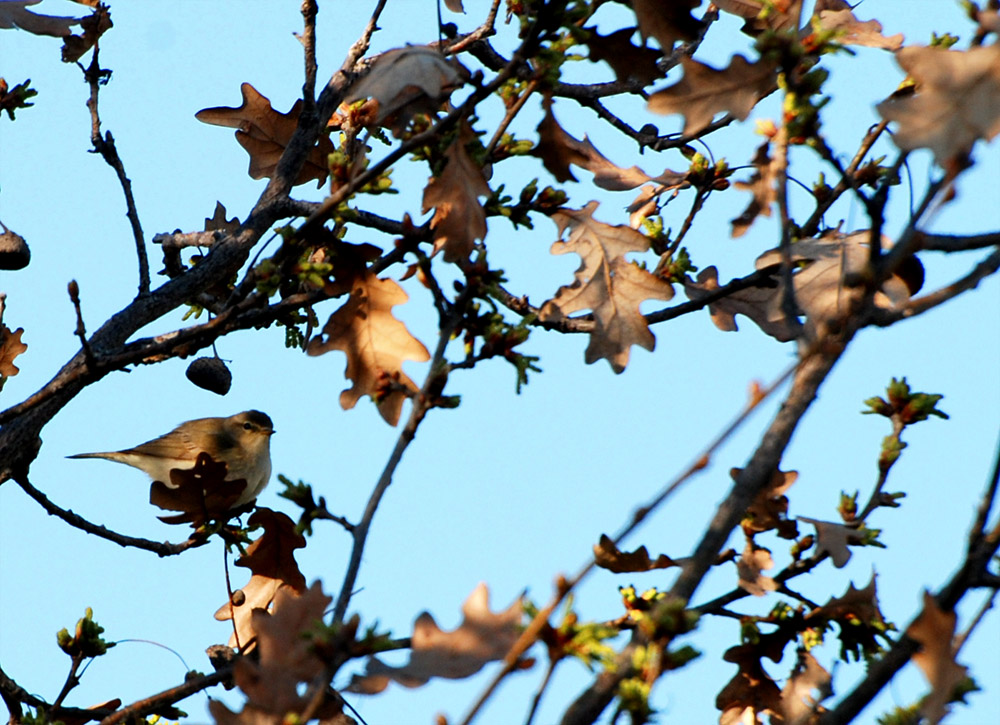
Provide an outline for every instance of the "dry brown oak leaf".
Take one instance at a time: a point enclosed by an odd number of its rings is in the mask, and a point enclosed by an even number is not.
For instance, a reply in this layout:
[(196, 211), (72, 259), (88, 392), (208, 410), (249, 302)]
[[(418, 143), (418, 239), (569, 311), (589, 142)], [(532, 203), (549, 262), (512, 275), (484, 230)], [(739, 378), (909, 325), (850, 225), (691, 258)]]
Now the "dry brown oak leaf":
[(962, 51), (933, 47), (905, 47), (896, 52), (896, 60), (915, 82), (915, 94), (899, 92), (876, 106), (883, 119), (897, 123), (897, 131), (892, 137), (897, 146), (905, 150), (928, 148), (933, 151), (936, 163), (943, 167), (955, 155), (969, 151), (977, 139), (992, 140), (1000, 131), (1000, 45), (995, 44)]
[(541, 159), (546, 169), (560, 182), (577, 181), (569, 166), (574, 165), (594, 173), (594, 184), (602, 188), (613, 191), (630, 190), (648, 182), (654, 182), (661, 185), (660, 191), (679, 186), (684, 182), (687, 175), (666, 169), (659, 177), (651, 177), (635, 165), (627, 170), (614, 164), (596, 149), (586, 136), (581, 141), (570, 135), (559, 125), (552, 112), (550, 104), (546, 101), (546, 114), (538, 126), (539, 142), (532, 153)]
[(741, 725), (763, 722), (758, 716), (766, 714), (776, 715), (782, 711), (781, 691), (762, 666), (761, 657), (766, 656), (776, 663), (782, 659), (783, 642), (770, 640), (770, 647), (759, 644), (736, 645), (725, 652), (724, 660), (738, 665), (739, 671), (716, 696), (716, 706), (722, 713), (719, 720), (720, 725)]
[(7, 378), (18, 374), (20, 369), (12, 363), (15, 358), (26, 351), (28, 346), (20, 340), (25, 330), (21, 327), (12, 332), (6, 325), (0, 323), (0, 378)]
[(755, 545), (752, 539), (748, 538), (742, 556), (737, 560), (738, 586), (745, 591), (757, 597), (764, 596), (767, 592), (776, 590), (778, 586), (774, 579), (760, 572), (774, 568), (774, 563), (770, 550)]
[(470, 159), (462, 141), (465, 134), (460, 134), (444, 153), (448, 161), (440, 175), (431, 178), (423, 194), (423, 212), (436, 209), (430, 225), (434, 232), (434, 253), (443, 250), (445, 261), (450, 263), (468, 259), (477, 239), (484, 239), (487, 232), (486, 214), (477, 197), (490, 195), (491, 191), (479, 166)]
[(589, 50), (588, 59), (593, 62), (605, 61), (611, 67), (619, 81), (624, 83), (639, 82), (644, 88), (664, 76), (657, 65), (657, 61), (662, 55), (661, 51), (634, 45), (631, 39), (635, 32), (635, 28), (625, 28), (605, 36), (601, 36), (594, 27), (589, 27), (590, 35), (583, 40)]
[(834, 41), (847, 45), (855, 45), (894, 50), (900, 49), (904, 38), (902, 33), (887, 37), (882, 34), (882, 25), (876, 20), (860, 21), (854, 15), (849, 4), (843, 0), (818, 0), (814, 9), (814, 17), (818, 19), (820, 28), (839, 32)]
[(236, 566), (249, 568), (252, 573), (249, 582), (239, 590), (241, 597), (234, 592), (235, 602), (227, 602), (216, 611), (215, 618), (220, 621), (233, 620), (234, 631), (229, 641), (229, 647), (240, 647), (244, 652), (255, 640), (257, 632), (252, 617), (254, 609), (267, 609), (279, 591), (286, 589), (292, 592), (301, 592), (306, 589), (305, 579), (294, 558), (294, 550), (305, 547), (305, 538), (295, 531), (295, 524), (287, 515), (265, 508), (258, 507), (248, 521), (248, 527), (263, 526), (263, 534), (248, 547), (245, 554), (236, 561)]
[(10, 29), (17, 28), (33, 34), (63, 37), (70, 35), (72, 26), (80, 24), (81, 18), (45, 15), (32, 12), (26, 6), (38, 4), (42, 0), (22, 0), (14, 1), (6, 0), (0, 3), (0, 29)]
[(230, 519), (229, 511), (241, 496), (248, 482), (244, 479), (226, 481), (227, 465), (223, 462), (218, 462), (206, 453), (202, 452), (197, 455), (195, 466), (186, 470), (170, 469), (170, 485), (160, 481), (153, 481), (150, 488), (150, 503), (164, 510), (183, 512), (176, 515), (157, 517), (163, 522), (169, 524), (191, 523), (196, 529), (211, 519)]
[(62, 50), (62, 62), (75, 62), (79, 59), (94, 46), (102, 35), (113, 26), (110, 16), (110, 10), (107, 5), (94, 3), (95, 11), (92, 15), (86, 17), (81, 20), (82, 33), (78, 35), (70, 35), (65, 38)]
[(710, 124), (717, 113), (724, 112), (741, 121), (746, 119), (756, 103), (776, 89), (775, 65), (766, 61), (750, 62), (741, 55), (735, 55), (726, 69), (718, 70), (687, 57), (680, 58), (685, 74), (679, 82), (650, 96), (648, 107), (653, 112), (664, 114), (683, 114), (685, 121), (683, 132), (686, 136), (696, 134)]
[(669, 53), (676, 41), (681, 40), (689, 41), (695, 39), (703, 24), (691, 15), (690, 11), (701, 3), (700, 0), (631, 0), (640, 32), (644, 38), (652, 37), (656, 39), (665, 53)]
[(967, 668), (955, 662), (954, 635), (957, 614), (941, 610), (933, 596), (925, 591), (923, 595), (924, 607), (920, 614), (908, 628), (905, 634), (922, 646), (920, 651), (912, 656), (912, 661), (922, 670), (932, 689), (921, 706), (921, 714), (933, 725), (941, 721), (948, 712), (948, 705), (954, 698), (955, 688), (967, 677)]
[[(819, 705), (820, 701), (831, 694), (830, 687), (832, 677), (819, 663), (811, 653), (799, 650), (798, 659), (795, 669), (782, 688), (781, 695), (782, 702), (781, 713), (783, 717), (782, 725), (808, 725), (815, 722), (815, 715), (824, 711)], [(815, 689), (822, 696), (817, 699), (812, 694)]]
[(463, 83), (469, 72), (456, 61), (447, 59), (439, 50), (426, 46), (409, 46), (389, 51), (376, 58), (367, 74), (349, 88), (343, 101), (349, 104), (364, 98), (374, 98), (379, 104), (375, 122), (380, 123), (399, 111), (400, 118), (393, 126), (394, 130), (401, 130), (412, 116), (418, 113), (433, 113), (439, 106), (440, 101)]
[(351, 294), (346, 303), (331, 315), (321, 334), (312, 339), (307, 347), (307, 354), (314, 356), (341, 349), (347, 356), (346, 376), (354, 385), (341, 393), (340, 402), (343, 409), (352, 409), (362, 395), (372, 396), (384, 420), (391, 425), (397, 425), (403, 403), (410, 392), (417, 391), (417, 386), (402, 370), (402, 364), (406, 359), (424, 363), (430, 357), (426, 347), (408, 332), (404, 324), (393, 316), (392, 307), (407, 302), (408, 296), (394, 280), (379, 278), (369, 270), (361, 270), (351, 285)]
[[(787, 519), (788, 499), (784, 494), (797, 480), (799, 474), (795, 471), (782, 472), (776, 470), (767, 486), (759, 492), (752, 503), (748, 506), (742, 527), (747, 537), (775, 529), (781, 538), (794, 539), (797, 535), (797, 528), (794, 521)], [(731, 468), (730, 477), (735, 481), (742, 472), (741, 468)]]
[(777, 188), (775, 184), (776, 165), (773, 159), (769, 156), (769, 142), (765, 142), (757, 150), (752, 163), (755, 168), (755, 172), (747, 182), (739, 181), (734, 182), (735, 188), (752, 192), (753, 197), (747, 208), (736, 218), (732, 220), (732, 237), (737, 238), (743, 235), (759, 215), (770, 217), (772, 204), (777, 200)]
[[(831, 598), (826, 604), (812, 610), (806, 614), (805, 619), (811, 626), (824, 627), (831, 621), (839, 624), (842, 639), (847, 628), (859, 627), (868, 630), (874, 629), (883, 630), (888, 628), (880, 609), (877, 597), (876, 575), (873, 573), (869, 583), (864, 589), (856, 589), (852, 582), (843, 596)], [(869, 645), (875, 647), (874, 635), (868, 635), (873, 638)]]
[(766, 31), (781, 31), (793, 28), (795, 20), (800, 16), (802, 0), (784, 0), (780, 2), (772, 2), (768, 0), (715, 0), (714, 4), (721, 10), (745, 19), (745, 23), (741, 29), (745, 34), (755, 37)]
[(299, 683), (309, 683), (324, 670), (325, 664), (315, 653), (311, 631), (320, 623), (331, 598), (323, 593), (321, 583), (317, 581), (300, 595), (286, 589), (280, 591), (275, 595), (273, 613), (259, 608), (252, 613), (252, 623), (257, 635), (258, 658), (239, 657), (234, 664), (233, 675), (235, 682), (247, 697), (247, 702), (241, 713), (233, 713), (220, 702), (212, 701), (210, 706), (218, 724), (226, 723), (259, 722), (255, 717), (270, 722), (269, 717), (275, 717), (274, 723), (280, 723), (287, 712), (303, 712), (309, 701), (298, 694)]
[(433, 677), (460, 679), (473, 675), (489, 662), (502, 659), (519, 637), (522, 617), (522, 597), (517, 598), (506, 610), (494, 613), (489, 608), (489, 589), (481, 582), (462, 605), (463, 621), (458, 628), (450, 632), (442, 631), (429, 613), (424, 612), (417, 618), (411, 639), (412, 647), (409, 663), (401, 667), (391, 667), (373, 657), (368, 661), (365, 675), (355, 675), (346, 691), (368, 694), (375, 694), (384, 690), (391, 681), (413, 688), (425, 684)]
[[(735, 319), (736, 314), (746, 315), (767, 334), (782, 342), (794, 339), (797, 333), (797, 326), (792, 325), (783, 315), (772, 320), (771, 304), (775, 294), (775, 284), (770, 287), (755, 287), (738, 290), (709, 305), (710, 317), (717, 328), (724, 331), (735, 331), (739, 329)], [(686, 278), (683, 283), (687, 296), (692, 300), (698, 301), (719, 289), (718, 272), (716, 266), (709, 266), (702, 270), (694, 282)]]
[(639, 309), (640, 304), (647, 299), (670, 300), (674, 293), (671, 285), (624, 258), (626, 253), (648, 251), (649, 239), (629, 227), (608, 225), (592, 218), (599, 203), (593, 201), (581, 210), (560, 210), (552, 215), (561, 236), (568, 228), (570, 232), (568, 241), (555, 241), (550, 251), (554, 254), (575, 253), (581, 257), (581, 266), (575, 271), (576, 280), (573, 284), (561, 287), (554, 298), (546, 302), (540, 310), (539, 319), (544, 322), (559, 321), (580, 310), (589, 309), (593, 312), (594, 323), (584, 360), (588, 365), (602, 358), (609, 362), (616, 373), (621, 373), (627, 365), (632, 344), (650, 350), (655, 348), (655, 338)]
[[(241, 88), (243, 102), (240, 107), (216, 107), (199, 110), (194, 117), (207, 124), (237, 128), (236, 139), (250, 156), (249, 176), (254, 179), (272, 177), (276, 170), (278, 162), (296, 129), (302, 106), (300, 98), (287, 113), (279, 113), (272, 108), (268, 99), (261, 95), (250, 83), (242, 83)], [(328, 136), (321, 134), (317, 145), (311, 149), (293, 184), (298, 185), (315, 179), (320, 186), (328, 175), (327, 157), (335, 150)]]
[[(820, 237), (802, 240), (791, 245), (791, 260), (795, 271), (792, 279), (796, 302), (801, 313), (807, 316), (806, 328), (815, 330), (824, 322), (839, 317), (848, 311), (864, 288), (847, 286), (846, 280), (853, 275), (861, 274), (869, 262), (869, 230), (862, 230), (846, 236), (834, 231)], [(906, 304), (923, 283), (923, 267), (916, 258), (911, 258), (899, 271), (884, 282), (881, 289), (873, 295), (875, 306), (887, 309), (897, 309)], [(766, 304), (766, 316), (769, 323), (781, 323), (785, 317), (782, 307), (782, 287), (780, 283)], [(764, 253), (754, 262), (757, 269), (777, 268), (781, 263), (781, 251), (777, 248)], [(887, 239), (882, 239), (883, 250), (891, 247)]]
[(241, 226), (238, 218), (226, 219), (226, 208), (221, 202), (217, 201), (213, 217), (205, 219), (204, 231), (220, 231), (229, 233), (234, 232)]
[(602, 534), (598, 544), (593, 546), (594, 557), (596, 565), (615, 573), (642, 572), (682, 565), (681, 562), (675, 561), (665, 554), (661, 554), (654, 560), (650, 559), (647, 548), (642, 546), (632, 552), (622, 552), (607, 535)]
[(797, 517), (797, 520), (811, 524), (815, 527), (817, 538), (817, 545), (816, 554), (828, 553), (836, 568), (843, 568), (848, 562), (852, 555), (848, 545), (859, 545), (863, 540), (866, 530), (847, 526), (832, 522), (827, 522), (806, 517)]

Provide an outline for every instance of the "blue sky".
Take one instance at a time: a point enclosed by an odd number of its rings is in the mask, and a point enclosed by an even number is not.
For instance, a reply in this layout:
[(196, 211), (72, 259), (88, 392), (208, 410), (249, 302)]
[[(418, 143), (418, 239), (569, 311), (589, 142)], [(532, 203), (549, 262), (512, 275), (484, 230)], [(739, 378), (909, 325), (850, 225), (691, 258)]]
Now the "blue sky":
[[(741, 317), (739, 333), (722, 333), (702, 311), (658, 327), (655, 353), (634, 349), (628, 371), (616, 377), (605, 363), (583, 365), (584, 337), (535, 332), (524, 350), (541, 357), (542, 372), (516, 397), (513, 370), (498, 361), (450, 376), (448, 393), (463, 395), (460, 409), (431, 412), (406, 456), (376, 518), (351, 610), (403, 637), (420, 611), (430, 610), (444, 629), (458, 625), (460, 604), (480, 580), (490, 584), (494, 608), (504, 608), (524, 589), (537, 603), (548, 599), (555, 576), (583, 566), (600, 534), (616, 532), (634, 510), (688, 463), (742, 407), (750, 381), (772, 379), (791, 362), (795, 351), (766, 337)], [(881, 393), (891, 377), (905, 375), (916, 389), (943, 394), (950, 421), (931, 420), (905, 432), (907, 448), (888, 486), (909, 493), (902, 509), (878, 511), (873, 519), (889, 549), (857, 549), (849, 565), (795, 583), (809, 597), (823, 601), (877, 574), (885, 617), (903, 626), (919, 608), (922, 587), (939, 588), (953, 572), (996, 449), (1000, 415), (1000, 283), (994, 278), (947, 306), (890, 329), (863, 331), (824, 387), (788, 451), (783, 467), (801, 472), (789, 494), (792, 514), (832, 520), (840, 489), (869, 491), (886, 421), (859, 414), (864, 399)], [(100, 462), (65, 460), (66, 454), (126, 447), (162, 434), (183, 420), (259, 408), (274, 418), (273, 470), (312, 483), (334, 512), (357, 519), (397, 437), (366, 400), (350, 411), (340, 410), (344, 360), (338, 352), (314, 359), (284, 348), (282, 330), (232, 335), (218, 343), (234, 374), (233, 390), (224, 400), (188, 384), (181, 359), (111, 375), (82, 392), (44, 430), (31, 481), (58, 504), (119, 531), (156, 540), (181, 540), (185, 532), (157, 522), (141, 472)], [(228, 130), (199, 123), (193, 113), (208, 106), (239, 106), (239, 83), (249, 82), (284, 112), (302, 88), (297, 2), (182, 2), (111, 4), (115, 28), (102, 39), (102, 64), (115, 72), (101, 94), (101, 113), (129, 172), (147, 240), (159, 232), (199, 230), (219, 199), (231, 215), (245, 216), (264, 186), (246, 175), (247, 158)], [(34, 106), (0, 122), (0, 220), (29, 240), (33, 261), (25, 271), (0, 275), (9, 327), (23, 327), (28, 350), (2, 392), (4, 409), (40, 389), (79, 348), (66, 283), (78, 280), (85, 322), (91, 332), (132, 299), (136, 288), (135, 256), (120, 191), (110, 169), (89, 149), (88, 91), (76, 67), (60, 63), (58, 40), (0, 30), (0, 71), (11, 85), (29, 77), (39, 93)], [(0, 665), (26, 689), (52, 700), (62, 684), (69, 659), (55, 647), (55, 631), (72, 625), (89, 605), (111, 639), (151, 640), (179, 652), (190, 668), (209, 670), (203, 649), (230, 634), (211, 614), (226, 598), (219, 543), (164, 560), (68, 529), (10, 484), (0, 487)], [(685, 556), (729, 486), (728, 469), (745, 463), (777, 405), (771, 400), (718, 453), (709, 469), (694, 478), (626, 544)], [(888, 52), (859, 48), (858, 60), (834, 59), (825, 125), (837, 151), (847, 157), (875, 117), (873, 106), (904, 78)], [(714, 696), (736, 671), (720, 654), (738, 639), (733, 622), (705, 621), (690, 641), (704, 657), (658, 683), (654, 702), (671, 722), (714, 722)], [(182, 682), (186, 668), (172, 653), (148, 643), (128, 641), (92, 665), (67, 703), (84, 706), (119, 696), (125, 703)], [(539, 304), (572, 279), (577, 257), (548, 255), (556, 226), (539, 218), (532, 233), (491, 221), (490, 260), (507, 272), (509, 288)], [(777, 222), (762, 219), (739, 241), (729, 238), (729, 220), (742, 212), (748, 196), (734, 191), (712, 196), (689, 244), (696, 265), (717, 264), (723, 279), (748, 274), (755, 256), (777, 244)], [(430, 722), (439, 710), (458, 720), (487, 681), (481, 677), (351, 700), (368, 723)], [(976, 146), (977, 167), (959, 181), (957, 199), (933, 215), (930, 230), (959, 234), (996, 230), (1000, 145)], [(856, 12), (919, 44), (935, 29), (969, 37), (973, 27), (952, 3), (867, 1)], [(960, 656), (984, 688), (950, 722), (978, 724), (1000, 710), (997, 617), (988, 618)], [(600, 150), (621, 166), (684, 169), (680, 154), (642, 155), (590, 115), (560, 100), (555, 113), (570, 134), (588, 134)], [(373, 52), (436, 38), (436, 12), (427, 0), (394, 0), (373, 43)], [(320, 79), (330, 76), (367, 19), (367, 6), (324, 5), (319, 16)], [(607, 620), (620, 614), (618, 585), (670, 587), (670, 573), (625, 576), (596, 572), (584, 582), (576, 598), (582, 616)], [(330, 524), (297, 557), (303, 573), (336, 594), (349, 550), (348, 536)], [(477, 722), (521, 722), (544, 665), (511, 676)], [(735, 166), (748, 163), (758, 142), (753, 122), (779, 113), (773, 98), (709, 144)], [(418, 220), (427, 165), (403, 161), (392, 176), (401, 192), (370, 207), (397, 218), (406, 209)], [(626, 224), (631, 193), (598, 192), (583, 171), (568, 188), (575, 206), (600, 199), (597, 219)], [(537, 722), (548, 724), (590, 679), (583, 667), (567, 662), (547, 693)], [(403, 284), (412, 301), (395, 312), (430, 349), (435, 344), (435, 321), (427, 292), (412, 280)], [(750, 46), (734, 18), (725, 16), (697, 57), (718, 66)], [(986, 254), (975, 252), (950, 258), (926, 252), (927, 291), (960, 276)], [(927, 687), (913, 666), (903, 671), (863, 719), (917, 698)], [(554, 182), (529, 158), (511, 163), (491, 180), (516, 190), (533, 177)], [(705, 581), (696, 602), (729, 590), (736, 581), (732, 569), (718, 570)], [(917, 198), (931, 176), (929, 152), (917, 152), (910, 166)], [(826, 217), (862, 228), (863, 211), (847, 200)], [(901, 186), (886, 231), (898, 234), (907, 218), (906, 188)], [(817, 167), (804, 149), (792, 156), (793, 173), (809, 184)], [(144, 336), (182, 326), (180, 309), (142, 330)], [(295, 514), (274, 483), (259, 503)], [(181, 704), (196, 722), (208, 721), (204, 695)], [(47, 0), (34, 9), (55, 15), (79, 12), (72, 3)], [(512, 131), (534, 140), (537, 104)], [(676, 230), (688, 208), (683, 197), (664, 212)], [(836, 691), (846, 692), (862, 668), (840, 668)], [(976, 593), (959, 609), (962, 628), (983, 599)], [(663, 131), (681, 129), (680, 117), (649, 116)], [(581, 64), (580, 78), (611, 77), (604, 67)], [(451, 18), (465, 31), (479, 21), (471, 0), (468, 16)], [(807, 194), (792, 188), (792, 210), (810, 209)], [(392, 244), (389, 238), (360, 232), (349, 241)], [(295, 189), (297, 198), (322, 199), (312, 183)], [(646, 112), (635, 102), (621, 106), (635, 120)], [(407, 372), (419, 382), (427, 366), (408, 364)], [(787, 560), (782, 543), (771, 541), (779, 565)], [(158, 249), (149, 244), (152, 271), (159, 270)], [(772, 597), (740, 611), (770, 608)], [(240, 697), (219, 691), (211, 694), (237, 704)], [(894, 154), (887, 141), (876, 153)]]

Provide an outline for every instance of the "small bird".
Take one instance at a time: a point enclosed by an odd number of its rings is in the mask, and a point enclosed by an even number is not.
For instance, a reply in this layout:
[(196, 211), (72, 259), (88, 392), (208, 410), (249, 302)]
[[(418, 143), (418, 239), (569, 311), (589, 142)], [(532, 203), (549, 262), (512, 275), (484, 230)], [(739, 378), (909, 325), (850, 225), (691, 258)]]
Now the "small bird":
[(217, 462), (225, 463), (227, 467), (226, 481), (244, 479), (248, 484), (231, 508), (237, 508), (255, 500), (269, 482), (271, 471), (269, 443), (274, 430), (270, 417), (263, 412), (250, 410), (226, 418), (214, 417), (187, 421), (163, 436), (126, 450), (75, 454), (68, 458), (101, 458), (126, 464), (144, 471), (155, 481), (159, 481), (170, 487), (175, 487), (170, 478), (170, 470), (187, 470), (193, 468), (200, 453), (206, 453)]

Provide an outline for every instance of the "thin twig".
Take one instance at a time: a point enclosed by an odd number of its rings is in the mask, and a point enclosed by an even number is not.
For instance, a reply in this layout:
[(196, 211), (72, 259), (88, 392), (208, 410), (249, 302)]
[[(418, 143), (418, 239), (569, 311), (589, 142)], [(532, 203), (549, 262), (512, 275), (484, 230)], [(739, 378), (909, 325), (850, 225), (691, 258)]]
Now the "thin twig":
[(836, 158), (824, 143), (819, 148), (821, 155), (839, 171), (841, 178), (828, 196), (817, 203), (817, 207), (809, 218), (801, 227), (801, 233), (805, 236), (813, 236), (818, 232), (820, 223), (825, 212), (849, 189), (854, 189), (866, 207), (869, 201), (868, 197), (860, 192), (860, 186), (854, 177), (862, 162), (876, 141), (886, 129), (888, 122), (883, 120), (868, 130), (852, 160), (846, 168), (841, 170)]
[(547, 667), (542, 681), (532, 699), (531, 705), (525, 721), (525, 725), (532, 725), (543, 695), (549, 684), (556, 668), (561, 660), (550, 660)]
[(434, 403), (429, 396), (430, 389), (438, 380), (441, 372), (440, 367), (444, 359), (444, 353), (454, 328), (454, 322), (441, 328), (437, 345), (431, 361), (428, 373), (420, 392), (413, 398), (411, 413), (381, 474), (370, 496), (362, 517), (352, 532), (353, 543), (349, 562), (333, 613), (332, 623), (337, 624), (343, 622), (360, 568), (368, 532), (380, 502), (391, 483), (395, 472), (405, 451), (416, 435), (416, 430)]
[(123, 163), (117, 151), (113, 136), (109, 131), (101, 136), (101, 122), (99, 114), (99, 87), (107, 79), (109, 72), (99, 68), (99, 40), (94, 45), (91, 64), (84, 72), (84, 77), (90, 86), (90, 97), (86, 103), (91, 115), (91, 141), (95, 149), (115, 172), (123, 191), (127, 208), (127, 217), (130, 223), (136, 248), (139, 270), (139, 297), (147, 296), (150, 292), (150, 274), (143, 233), (131, 187), (131, 183), (126, 174)]
[(157, 542), (142, 538), (125, 535), (95, 524), (68, 510), (63, 509), (55, 504), (40, 491), (30, 484), (26, 477), (17, 477), (17, 483), (29, 496), (37, 502), (51, 515), (55, 515), (73, 527), (113, 542), (123, 547), (131, 547), (151, 551), (161, 557), (176, 555), (186, 550), (204, 545), (208, 539), (192, 537), (180, 543)]
[(100, 725), (116, 725), (123, 722), (130, 722), (136, 719), (142, 719), (146, 715), (174, 704), (208, 688), (227, 681), (232, 675), (232, 666), (226, 666), (215, 672), (186, 680), (183, 684), (163, 691), (149, 697), (138, 700), (127, 706), (118, 710), (101, 720)]
[(68, 292), (76, 314), (77, 322), (75, 333), (79, 338), (89, 367), (96, 367), (96, 360), (89, 342), (86, 335), (86, 330), (82, 315), (81, 304), (79, 294), (79, 286), (76, 280), (72, 280), (68, 285)]
[(53, 703), (52, 708), (56, 709), (60, 708), (72, 689), (76, 687), (80, 682), (78, 674), (79, 669), (85, 657), (80, 653), (72, 654), (71, 661), (71, 665), (65, 681), (61, 689)]
[[(661, 506), (684, 484), (708, 465), (714, 452), (738, 430), (756, 408), (779, 388), (798, 368), (798, 363), (787, 369), (770, 384), (759, 391), (725, 429), (699, 454), (685, 470), (661, 489), (651, 500), (635, 509), (627, 522), (612, 539), (616, 546), (635, 530), (647, 517)], [(569, 578), (560, 577), (553, 597), (535, 616), (504, 658), (502, 668), (489, 683), (462, 721), (462, 725), (468, 725), (505, 677), (514, 671), (520, 658), (535, 642), (554, 610), (571, 591), (588, 575), (596, 564), (592, 557), (575, 575)], [(631, 651), (628, 647), (619, 659), (621, 666), (615, 672), (605, 673), (611, 678), (622, 678), (627, 675), (628, 667), (624, 665)], [(612, 697), (616, 685), (608, 687)], [(599, 679), (608, 680), (603, 674)]]
[(964, 235), (932, 234), (918, 231), (920, 249), (947, 252), (959, 252), (980, 249), (1000, 245), (1000, 231), (980, 234)]
[(303, 113), (315, 114), (315, 87), (317, 70), (316, 51), (316, 19), (318, 12), (318, 6), (316, 0), (302, 0), (301, 13), (303, 17), (303, 32), (300, 39), (304, 49), (304, 56)]
[(1000, 591), (994, 589), (989, 596), (985, 598), (971, 621), (964, 631), (955, 637), (953, 647), (953, 653), (955, 658), (957, 658), (961, 650), (973, 633), (984, 620), (986, 615), (993, 607), (996, 599)]
[(518, 99), (510, 107), (501, 121), (489, 143), (486, 145), (485, 158), (491, 158), (493, 152), (509, 125), (524, 106), (531, 95), (538, 87), (539, 83), (537, 79), (529, 82)]
[(795, 297), (794, 285), (792, 279), (794, 271), (791, 252), (793, 226), (788, 203), (788, 129), (786, 124), (780, 127), (774, 139), (774, 177), (776, 201), (779, 212), (781, 235), (779, 248), (781, 263), (782, 284), (781, 309), (787, 322), (800, 333), (802, 328), (798, 318), (799, 312)]
[(494, 34), (494, 30), (495, 22), (500, 4), (500, 0), (493, 0), (491, 7), (486, 19), (477, 29), (448, 46), (443, 49), (444, 55), (456, 55), (475, 43)]

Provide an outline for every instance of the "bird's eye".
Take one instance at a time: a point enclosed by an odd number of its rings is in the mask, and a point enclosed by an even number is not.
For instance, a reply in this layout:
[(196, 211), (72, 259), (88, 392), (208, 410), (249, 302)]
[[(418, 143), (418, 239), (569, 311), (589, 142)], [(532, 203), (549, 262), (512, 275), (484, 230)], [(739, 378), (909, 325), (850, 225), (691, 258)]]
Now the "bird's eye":
[(249, 422), (245, 422), (243, 425), (243, 429), (248, 431), (253, 429), (253, 425)]

